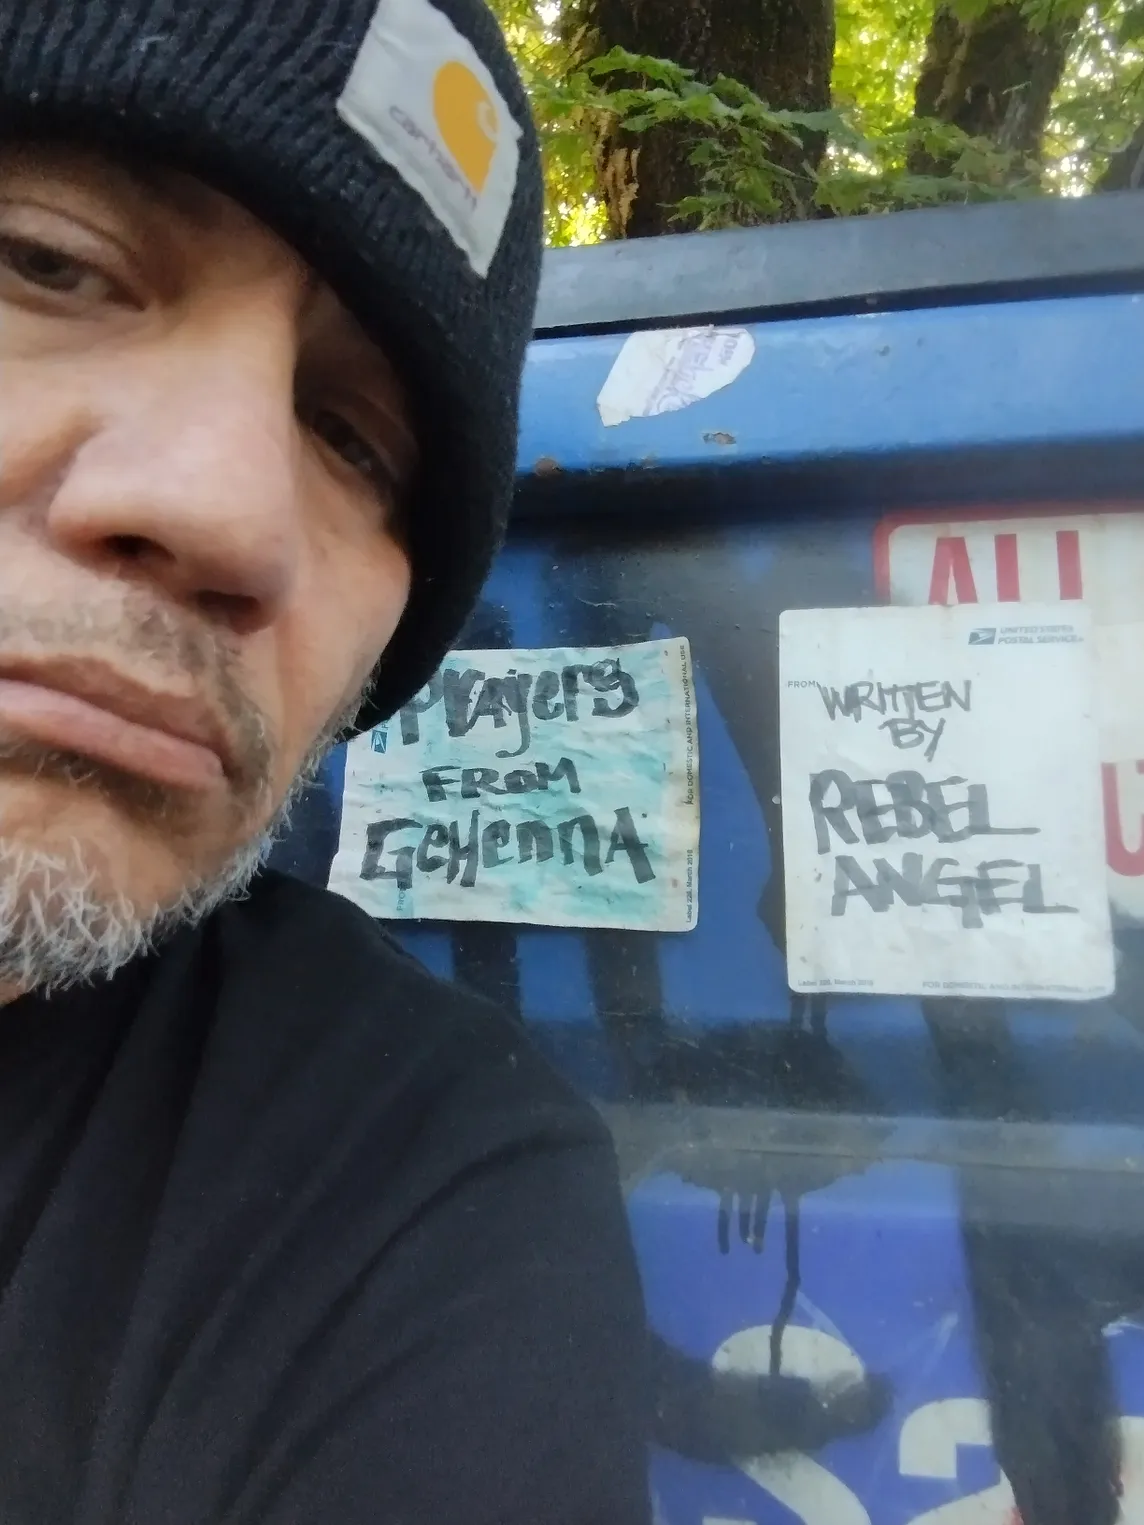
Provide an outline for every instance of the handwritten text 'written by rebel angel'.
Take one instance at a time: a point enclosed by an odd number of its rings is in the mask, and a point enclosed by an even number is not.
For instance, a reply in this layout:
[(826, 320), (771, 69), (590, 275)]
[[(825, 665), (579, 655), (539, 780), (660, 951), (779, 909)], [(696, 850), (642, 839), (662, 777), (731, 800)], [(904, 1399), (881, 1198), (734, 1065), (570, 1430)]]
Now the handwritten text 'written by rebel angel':
[(340, 845), (330, 885), (379, 917), (493, 921), (669, 930), (688, 930), (697, 919), (698, 769), (694, 692), (688, 643), (679, 639), (611, 649), (555, 649), (464, 652), (451, 656), (429, 685), (389, 723), (354, 741), (348, 750)]
[[(1109, 993), (1112, 985), (1111, 933), (1102, 875), (1101, 819), (1087, 613), (1081, 608), (1066, 625), (1055, 608), (1036, 639), (1005, 640), (1006, 621), (991, 610), (990, 640), (982, 640), (982, 609), (932, 608), (785, 612), (781, 621), (781, 739), (789, 978), (795, 990), (1088, 998)], [(1022, 631), (1035, 630), (1037, 609), (1021, 609)]]

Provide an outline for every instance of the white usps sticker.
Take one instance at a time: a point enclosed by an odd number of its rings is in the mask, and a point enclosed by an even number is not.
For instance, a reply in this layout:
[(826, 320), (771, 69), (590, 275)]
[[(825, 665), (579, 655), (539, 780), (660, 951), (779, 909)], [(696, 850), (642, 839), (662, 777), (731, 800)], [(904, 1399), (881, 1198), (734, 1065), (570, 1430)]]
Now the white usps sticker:
[(1076, 602), (784, 611), (780, 618), (782, 804), (789, 979), (795, 991), (947, 997), (1087, 1000), (1109, 995), (1114, 987), (1113, 951), (1105, 870), (1089, 609)]
[(486, 276), (511, 208), (518, 170), (520, 128), (475, 48), (429, 0), (380, 0), (337, 107), (340, 116), (421, 196), (467, 256), (476, 274)]

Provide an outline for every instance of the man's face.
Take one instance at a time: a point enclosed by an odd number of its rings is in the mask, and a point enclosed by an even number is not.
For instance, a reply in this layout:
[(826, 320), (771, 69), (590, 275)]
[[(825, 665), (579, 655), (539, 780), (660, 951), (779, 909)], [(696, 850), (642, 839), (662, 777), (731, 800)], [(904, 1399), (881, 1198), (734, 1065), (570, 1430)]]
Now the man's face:
[[(395, 499), (413, 468), (413, 443), (402, 394), (384, 357), (283, 242), (230, 200), (184, 177), (131, 170), (94, 156), (55, 149), (0, 150), (0, 995), (96, 969), (128, 954), (157, 915), (201, 907), (240, 878), (313, 749), (354, 699), (396, 626), (409, 593), (410, 567), (394, 523)], [(68, 937), (106, 945), (104, 953), (55, 967), (45, 944), (74, 921)]]

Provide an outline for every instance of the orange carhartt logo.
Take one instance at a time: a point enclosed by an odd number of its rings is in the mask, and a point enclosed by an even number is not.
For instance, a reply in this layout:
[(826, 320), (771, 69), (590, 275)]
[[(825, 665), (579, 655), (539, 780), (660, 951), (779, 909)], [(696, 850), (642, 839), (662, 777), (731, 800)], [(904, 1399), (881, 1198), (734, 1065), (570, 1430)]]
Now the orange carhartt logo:
[(485, 86), (465, 64), (452, 59), (437, 71), (433, 85), (433, 113), (442, 139), (474, 192), (480, 195), (487, 181), (497, 144), (499, 125), (497, 110)]

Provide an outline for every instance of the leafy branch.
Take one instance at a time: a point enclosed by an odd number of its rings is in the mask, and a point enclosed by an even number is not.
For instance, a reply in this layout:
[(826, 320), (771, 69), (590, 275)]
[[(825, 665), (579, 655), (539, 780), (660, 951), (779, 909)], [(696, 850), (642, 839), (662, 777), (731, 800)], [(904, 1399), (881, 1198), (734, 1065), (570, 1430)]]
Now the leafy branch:
[[(619, 129), (634, 136), (668, 124), (684, 131), (688, 162), (699, 171), (699, 190), (675, 204), (673, 218), (706, 229), (766, 220), (790, 205), (799, 179), (811, 186), (811, 201), (801, 209), (804, 216), (868, 213), (925, 205), (1012, 197), (1040, 191), (1039, 167), (1026, 157), (1005, 151), (946, 122), (918, 117), (871, 139), (842, 110), (794, 111), (773, 109), (743, 83), (721, 75), (709, 82), (697, 79), (695, 72), (671, 61), (615, 48), (560, 75), (538, 75), (530, 87), (546, 139), (564, 150)], [(777, 144), (800, 145), (814, 135), (828, 137), (831, 148), (818, 169), (803, 161), (800, 176), (775, 160)], [(911, 173), (907, 166), (920, 150), (944, 167), (941, 175)]]

